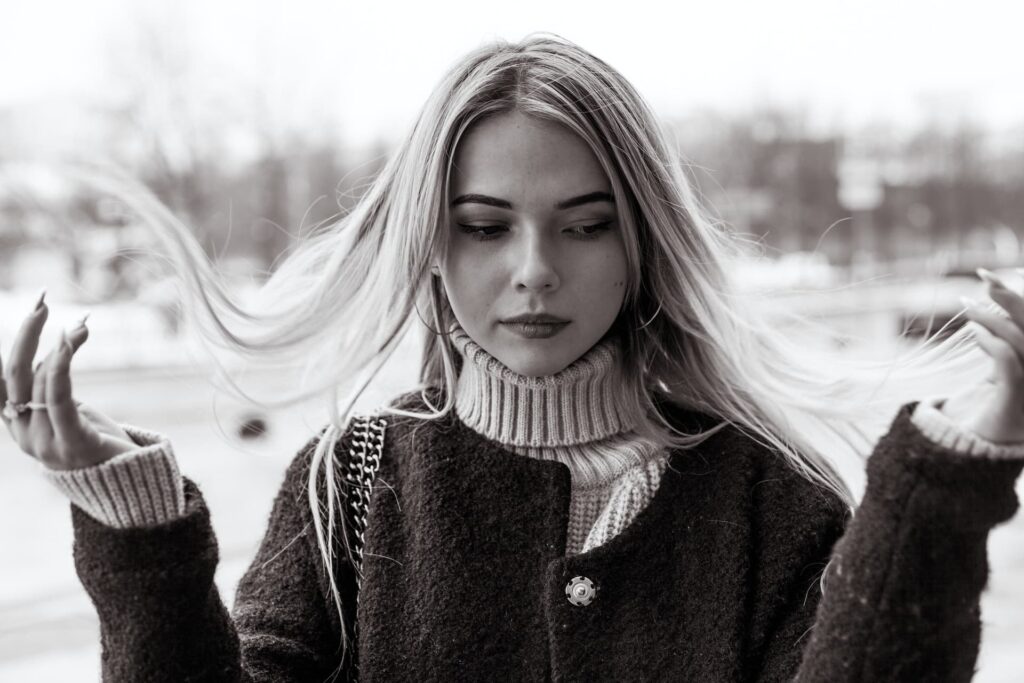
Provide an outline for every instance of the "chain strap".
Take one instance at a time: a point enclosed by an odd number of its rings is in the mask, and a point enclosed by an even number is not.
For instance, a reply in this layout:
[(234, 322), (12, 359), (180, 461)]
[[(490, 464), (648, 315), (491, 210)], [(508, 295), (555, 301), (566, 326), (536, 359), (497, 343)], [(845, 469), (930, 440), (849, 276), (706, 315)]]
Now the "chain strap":
[[(353, 417), (353, 430), (348, 459), (343, 468), (347, 504), (344, 510), (348, 527), (353, 533), (352, 553), (355, 565), (356, 599), (356, 612), (358, 613), (359, 597), (361, 592), (363, 551), (368, 510), (373, 481), (380, 466), (384, 445), (384, 439), (387, 420), (379, 416), (358, 415)], [(358, 619), (353, 619), (354, 643), (358, 642)], [(358, 675), (358, 665), (354, 666)]]

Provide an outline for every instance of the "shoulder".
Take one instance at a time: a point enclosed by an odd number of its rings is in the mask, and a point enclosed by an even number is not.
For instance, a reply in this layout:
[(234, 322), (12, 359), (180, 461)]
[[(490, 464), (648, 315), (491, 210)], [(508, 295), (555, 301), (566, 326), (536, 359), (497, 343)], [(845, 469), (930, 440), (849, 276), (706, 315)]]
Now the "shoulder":
[(773, 528), (788, 536), (831, 537), (842, 531), (851, 513), (845, 501), (838, 495), (817, 481), (813, 481), (803, 473), (808, 466), (807, 461), (797, 462), (760, 437), (732, 422), (700, 412), (661, 401), (658, 406), (672, 425), (686, 432), (715, 431), (697, 447), (703, 465), (739, 488), (729, 488), (747, 499), (744, 506), (750, 511), (751, 523), (756, 527)]
[[(404, 452), (409, 449), (416, 450), (429, 450), (436, 447), (440, 441), (446, 441), (457, 429), (457, 419), (453, 407), (445, 415), (435, 418), (431, 416), (441, 411), (445, 405), (445, 399), (442, 391), (439, 387), (428, 386), (407, 391), (396, 396), (383, 407), (378, 409), (375, 413), (386, 421), (386, 443), (385, 450), (389, 452)], [(403, 411), (414, 415), (395, 414), (389, 410)]]
[(802, 582), (815, 579), (824, 569), (835, 545), (842, 536), (852, 516), (849, 506), (838, 494), (797, 470), (800, 466), (780, 451), (763, 446), (756, 449), (753, 464), (754, 475), (749, 484), (749, 506), (756, 564), (769, 582), (781, 577), (804, 577)]
[(806, 463), (799, 465), (778, 450), (762, 448), (757, 458), (757, 476), (751, 486), (751, 500), (756, 514), (762, 525), (788, 527), (803, 530), (819, 529), (831, 534), (842, 530), (851, 514), (851, 510), (841, 497), (822, 483), (812, 480), (797, 468), (806, 467)]
[[(423, 399), (424, 392), (435, 407), (442, 407), (437, 390), (428, 387), (426, 390), (415, 389), (399, 394), (377, 409), (355, 413), (340, 433), (329, 423), (323, 425), (299, 447), (287, 469), (286, 482), (295, 491), (301, 489), (304, 493), (312, 468), (322, 469), (321, 463), (329, 456), (333, 456), (334, 466), (339, 467), (346, 461), (363, 418), (372, 417), (385, 423), (385, 446), (408, 439), (415, 434), (420, 435), (417, 427), (432, 421), (409, 416), (390, 414), (387, 409), (392, 408), (404, 411), (429, 414), (435, 411)], [(325, 451), (318, 459), (317, 450), (323, 441)], [(437, 425), (442, 429), (444, 420), (439, 420)]]
[(676, 404), (659, 395), (655, 395), (657, 408), (672, 426), (686, 433), (712, 432), (678, 463), (687, 462), (686, 470), (693, 476), (705, 481), (704, 487), (713, 487), (712, 495), (740, 498), (719, 502), (722, 506), (748, 510), (751, 525), (791, 530), (786, 535), (814, 535), (815, 530), (827, 535), (833, 535), (844, 527), (849, 510), (844, 501), (835, 493), (804, 475), (799, 469), (807, 463), (797, 463), (760, 437), (728, 420)]
[(681, 421), (706, 429), (718, 425), (719, 429), (705, 443), (704, 449), (708, 456), (746, 481), (746, 493), (755, 518), (767, 524), (784, 523), (799, 526), (842, 526), (850, 513), (849, 507), (839, 495), (817, 480), (812, 480), (806, 473), (810, 471), (809, 458), (803, 455), (799, 461), (750, 431), (734, 423), (722, 421), (701, 413), (683, 411)]

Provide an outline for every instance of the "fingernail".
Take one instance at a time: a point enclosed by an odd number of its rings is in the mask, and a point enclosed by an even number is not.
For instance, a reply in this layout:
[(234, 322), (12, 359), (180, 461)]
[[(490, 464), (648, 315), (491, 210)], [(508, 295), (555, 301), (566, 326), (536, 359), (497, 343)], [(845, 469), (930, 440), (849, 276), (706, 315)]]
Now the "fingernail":
[(87, 325), (85, 325), (87, 319), (91, 313), (91, 311), (89, 311), (82, 317), (78, 323), (77, 327), (82, 328), (83, 328)]
[(970, 297), (966, 296), (960, 296), (959, 299), (962, 305), (968, 308), (976, 307), (978, 302), (974, 299)]
[(982, 279), (998, 287), (1006, 289), (1006, 286), (999, 277), (992, 272), (984, 268), (979, 267), (976, 270), (977, 275)]
[(43, 288), (40, 293), (36, 304), (33, 312), (39, 311), (42, 307), (44, 300), (46, 292), (46, 288)]

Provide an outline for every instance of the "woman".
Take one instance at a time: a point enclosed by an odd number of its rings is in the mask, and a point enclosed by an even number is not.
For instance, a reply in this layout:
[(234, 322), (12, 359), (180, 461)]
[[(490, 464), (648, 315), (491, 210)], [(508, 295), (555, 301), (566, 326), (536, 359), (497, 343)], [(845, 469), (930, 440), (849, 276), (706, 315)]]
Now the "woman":
[[(213, 338), (255, 355), (302, 358), (321, 380), (313, 391), (331, 390), (330, 424), (296, 454), (275, 501), (266, 534), (227, 614), (212, 580), (218, 553), (202, 493), (178, 473), (167, 437), (105, 417), (72, 399), (68, 363), (89, 333), (80, 326), (33, 371), (31, 367), (47, 312), (42, 300), (14, 343), (0, 396), (13, 437), (72, 501), (76, 568), (101, 617), (104, 677), (117, 680), (321, 680), (340, 675), (371, 680), (508, 678), (530, 680), (969, 680), (977, 655), (987, 532), (1016, 512), (1014, 482), (1024, 465), (1023, 299), (993, 279), (989, 292), (1004, 313), (971, 306), (975, 340), (994, 361), (991, 382), (978, 382), (984, 354), (964, 347), (965, 332), (887, 366), (865, 366), (819, 355), (778, 333), (758, 302), (733, 290), (727, 268), (740, 249), (734, 238), (703, 217), (653, 115), (627, 81), (599, 59), (561, 38), (541, 35), (478, 49), (455, 65), (432, 94), (413, 128), (357, 207), (333, 227), (305, 241), (275, 272), (250, 311), (232, 304), (184, 228), (145, 192), (111, 186), (155, 225), (187, 275), (189, 313)], [(420, 386), (378, 411), (388, 415), (384, 453), (370, 503), (359, 591), (343, 510), (351, 490), (338, 474), (349, 454), (364, 445), (348, 419), (354, 401), (395, 347), (415, 311), (427, 326)], [(867, 457), (868, 486), (859, 508), (835, 469), (842, 451)], [(911, 380), (932, 377), (952, 391), (965, 375), (975, 384), (927, 401), (907, 400)], [(355, 387), (339, 408), (337, 389)], [(892, 420), (881, 439), (864, 437)]]

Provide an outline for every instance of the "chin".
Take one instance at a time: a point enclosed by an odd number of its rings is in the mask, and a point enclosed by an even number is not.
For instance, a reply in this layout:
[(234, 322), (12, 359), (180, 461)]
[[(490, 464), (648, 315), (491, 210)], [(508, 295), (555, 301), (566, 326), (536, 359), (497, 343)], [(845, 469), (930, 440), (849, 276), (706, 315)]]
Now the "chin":
[(568, 366), (568, 362), (563, 363), (555, 354), (531, 353), (524, 353), (520, 348), (519, 353), (514, 353), (512, 358), (507, 361), (502, 361), (509, 369), (518, 374), (530, 377), (539, 377), (555, 374)]

